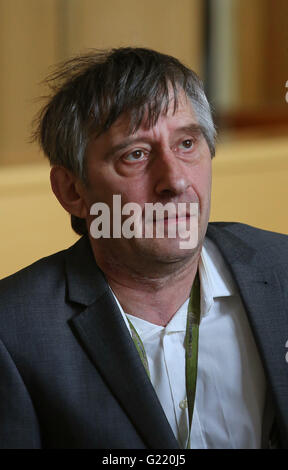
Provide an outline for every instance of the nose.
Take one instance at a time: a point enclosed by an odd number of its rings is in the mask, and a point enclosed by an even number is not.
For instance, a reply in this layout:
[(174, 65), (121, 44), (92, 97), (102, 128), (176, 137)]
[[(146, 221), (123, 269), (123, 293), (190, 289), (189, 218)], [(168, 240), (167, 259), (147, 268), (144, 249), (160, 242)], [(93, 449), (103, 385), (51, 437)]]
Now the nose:
[(153, 171), (156, 179), (155, 188), (155, 192), (162, 197), (165, 197), (169, 198), (181, 195), (187, 190), (191, 183), (189, 180), (189, 175), (187, 171), (187, 167), (184, 162), (179, 159), (170, 148), (160, 151), (155, 159)]

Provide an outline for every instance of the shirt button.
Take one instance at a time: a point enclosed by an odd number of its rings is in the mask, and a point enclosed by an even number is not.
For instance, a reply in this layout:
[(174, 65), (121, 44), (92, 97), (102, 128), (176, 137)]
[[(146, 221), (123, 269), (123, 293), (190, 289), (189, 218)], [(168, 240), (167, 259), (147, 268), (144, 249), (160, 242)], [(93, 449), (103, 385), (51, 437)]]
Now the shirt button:
[(187, 399), (182, 400), (180, 401), (179, 406), (182, 410), (185, 410), (186, 409), (188, 405), (187, 404)]

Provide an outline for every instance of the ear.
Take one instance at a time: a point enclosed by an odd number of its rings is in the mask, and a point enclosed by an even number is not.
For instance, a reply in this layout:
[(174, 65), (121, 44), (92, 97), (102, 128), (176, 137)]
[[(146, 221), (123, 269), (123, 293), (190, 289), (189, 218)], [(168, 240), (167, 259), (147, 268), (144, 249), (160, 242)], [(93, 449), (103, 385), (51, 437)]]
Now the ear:
[(71, 214), (78, 217), (82, 218), (86, 218), (88, 214), (87, 205), (85, 204), (85, 200), (84, 195), (85, 193), (83, 184), (78, 177), (77, 177), (69, 170), (61, 166), (56, 165), (52, 167), (50, 174), (51, 187), (56, 197), (65, 210)]

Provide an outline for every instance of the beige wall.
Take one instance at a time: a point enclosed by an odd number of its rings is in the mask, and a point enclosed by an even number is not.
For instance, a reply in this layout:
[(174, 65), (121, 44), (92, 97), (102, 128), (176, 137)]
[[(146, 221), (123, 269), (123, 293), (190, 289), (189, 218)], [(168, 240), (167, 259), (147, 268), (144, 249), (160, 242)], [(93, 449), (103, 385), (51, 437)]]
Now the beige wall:
[(267, 138), (255, 139), (248, 138), (241, 140), (236, 140), (220, 144), (215, 160), (213, 161), (214, 179), (212, 195), (211, 220), (220, 220), (239, 221), (269, 230), (288, 234), (288, 213), (287, 209), (288, 197), (288, 137)]
[(37, 83), (47, 74), (48, 66), (57, 60), (57, 24), (55, 12), (57, 0), (0, 0), (0, 103), (0, 164), (6, 164), (23, 163), (39, 159), (36, 147), (29, 144), (30, 127), (32, 118), (38, 108), (33, 100), (43, 92)]
[(39, 161), (40, 156), (36, 146), (28, 143), (31, 131), (31, 120), (40, 106), (34, 99), (48, 92), (40, 83), (47, 75), (51, 67), (61, 60), (91, 48), (107, 48), (130, 45), (151, 47), (176, 56), (200, 73), (202, 66), (201, 33), (201, 0), (181, 0), (181, 9), (175, 0), (146, 0), (142, 2), (132, 0), (0, 0), (0, 156), (0, 165)]
[(174, 55), (200, 72), (202, 64), (201, 43), (202, 26), (201, 17), (203, 1), (199, 0), (150, 0), (141, 1), (129, 0), (108, 0), (104, 1), (86, 0), (66, 0), (66, 5), (70, 5), (67, 21), (67, 52), (74, 52), (92, 47), (105, 48), (124, 46), (129, 44), (154, 48), (166, 53)]

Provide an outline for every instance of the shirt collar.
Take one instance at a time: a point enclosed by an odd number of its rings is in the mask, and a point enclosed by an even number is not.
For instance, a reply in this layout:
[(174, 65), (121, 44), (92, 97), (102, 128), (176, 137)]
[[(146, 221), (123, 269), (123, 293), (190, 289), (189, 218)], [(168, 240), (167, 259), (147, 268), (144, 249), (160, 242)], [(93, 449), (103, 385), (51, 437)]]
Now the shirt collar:
[[(219, 250), (213, 242), (206, 237), (201, 252), (199, 266), (199, 272), (201, 287), (201, 318), (207, 316), (213, 304), (215, 298), (230, 296), (236, 294), (236, 286), (223, 258)], [(166, 332), (186, 331), (186, 317), (189, 298), (185, 301), (172, 318), (166, 327)], [(134, 322), (139, 333), (150, 336), (158, 333), (165, 328), (138, 318), (127, 315)], [(130, 329), (126, 316), (119, 302), (114, 293), (111, 289), (127, 327)]]
[(201, 317), (202, 317), (208, 314), (215, 298), (222, 297), (226, 297), (235, 294), (236, 290), (235, 284), (223, 258), (219, 250), (213, 242), (206, 237), (201, 251), (201, 255), (199, 265), (199, 271), (201, 286)]

